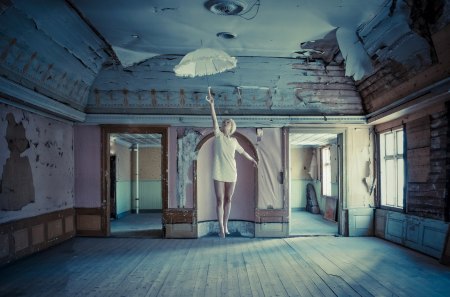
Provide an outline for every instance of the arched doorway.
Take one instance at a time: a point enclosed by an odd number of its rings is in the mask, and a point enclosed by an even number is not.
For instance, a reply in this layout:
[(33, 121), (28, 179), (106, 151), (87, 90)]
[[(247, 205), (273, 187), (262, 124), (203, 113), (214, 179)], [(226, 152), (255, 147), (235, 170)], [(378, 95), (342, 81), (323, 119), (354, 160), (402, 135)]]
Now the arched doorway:
[[(194, 201), (197, 211), (198, 236), (215, 235), (218, 231), (218, 226), (216, 212), (216, 201), (211, 173), (213, 152), (213, 139), (214, 134), (210, 133), (201, 140), (196, 148), (197, 158), (194, 162)], [(257, 194), (257, 179), (258, 173), (256, 167), (237, 152), (236, 158), (238, 178), (233, 199), (229, 223), (229, 228), (231, 235), (238, 236), (253, 237), (255, 233), (254, 231), (255, 213)], [(237, 132), (233, 135), (244, 149), (258, 161), (258, 158), (255, 147), (244, 135)]]

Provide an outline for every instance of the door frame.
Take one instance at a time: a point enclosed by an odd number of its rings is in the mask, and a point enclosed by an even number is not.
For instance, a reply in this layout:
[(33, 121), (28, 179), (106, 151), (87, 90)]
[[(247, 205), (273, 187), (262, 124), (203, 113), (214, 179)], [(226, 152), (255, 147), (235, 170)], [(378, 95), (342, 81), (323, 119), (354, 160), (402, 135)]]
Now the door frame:
[[(169, 147), (168, 140), (168, 127), (166, 126), (129, 125), (101, 125), (101, 202), (101, 234), (104, 236), (111, 236), (110, 223), (110, 179), (110, 134), (117, 133), (144, 134), (161, 134), (161, 171), (162, 193), (162, 212), (168, 209), (168, 151)], [(162, 233), (165, 234), (164, 223)]]
[[(346, 172), (347, 156), (346, 152), (347, 134), (347, 128), (343, 127), (289, 127), (288, 135), (298, 133), (298, 134), (329, 133), (336, 134), (338, 147), (338, 172), (339, 176), (338, 183), (339, 190), (338, 203), (338, 207), (337, 211), (338, 215), (338, 235), (345, 235), (347, 232), (346, 221), (344, 216), (343, 218), (343, 210), (346, 209), (347, 201), (346, 192), (347, 194), (347, 177)], [(288, 148), (286, 152), (289, 156), (284, 160), (289, 162), (290, 158), (290, 145), (289, 137), (286, 138), (286, 145)], [(287, 191), (288, 201), (290, 201), (290, 191)], [(289, 168), (289, 163), (286, 163), (284, 168)]]

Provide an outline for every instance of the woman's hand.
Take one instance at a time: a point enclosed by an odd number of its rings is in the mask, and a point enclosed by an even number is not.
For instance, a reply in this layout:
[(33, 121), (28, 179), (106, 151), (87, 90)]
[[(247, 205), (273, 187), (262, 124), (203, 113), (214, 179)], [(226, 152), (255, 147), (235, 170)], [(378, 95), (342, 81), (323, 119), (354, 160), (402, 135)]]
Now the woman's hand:
[(207, 102), (208, 101), (209, 104), (213, 105), (214, 103), (214, 98), (211, 93), (211, 87), (208, 87), (208, 94), (205, 98)]
[(246, 152), (245, 151), (242, 153), (245, 158), (252, 162), (255, 167), (257, 167), (258, 163), (255, 159)]

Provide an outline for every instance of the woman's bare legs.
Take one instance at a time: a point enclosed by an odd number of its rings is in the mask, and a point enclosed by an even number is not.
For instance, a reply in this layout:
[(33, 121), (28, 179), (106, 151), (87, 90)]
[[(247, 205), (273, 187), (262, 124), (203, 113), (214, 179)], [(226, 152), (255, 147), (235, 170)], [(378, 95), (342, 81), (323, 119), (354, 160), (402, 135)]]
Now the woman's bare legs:
[(229, 234), (228, 225), (228, 221), (230, 214), (232, 197), (235, 189), (235, 182), (225, 182), (225, 187), (224, 206), (224, 215), (223, 222), (224, 230), (226, 234)]
[(219, 237), (225, 237), (225, 234), (229, 234), (227, 225), (230, 213), (232, 196), (234, 192), (235, 186), (235, 182), (223, 182), (214, 180), (214, 185), (217, 203), (216, 208), (217, 216), (219, 224)]
[(224, 210), (223, 206), (224, 202), (225, 189), (224, 182), (214, 180), (214, 186), (217, 203), (216, 206), (217, 217), (219, 225), (219, 236), (223, 238), (225, 235), (224, 227), (223, 222), (224, 214)]

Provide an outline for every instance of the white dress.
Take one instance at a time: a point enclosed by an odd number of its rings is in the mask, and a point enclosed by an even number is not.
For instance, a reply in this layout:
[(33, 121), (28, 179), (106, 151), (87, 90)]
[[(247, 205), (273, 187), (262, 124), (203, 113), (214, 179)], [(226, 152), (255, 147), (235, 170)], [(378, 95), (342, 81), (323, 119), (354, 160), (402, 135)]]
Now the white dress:
[(243, 154), (244, 150), (235, 138), (225, 136), (218, 127), (214, 132), (215, 135), (214, 144), (213, 172), (212, 176), (214, 180), (225, 182), (236, 182), (237, 178), (237, 174), (235, 156), (235, 150)]

